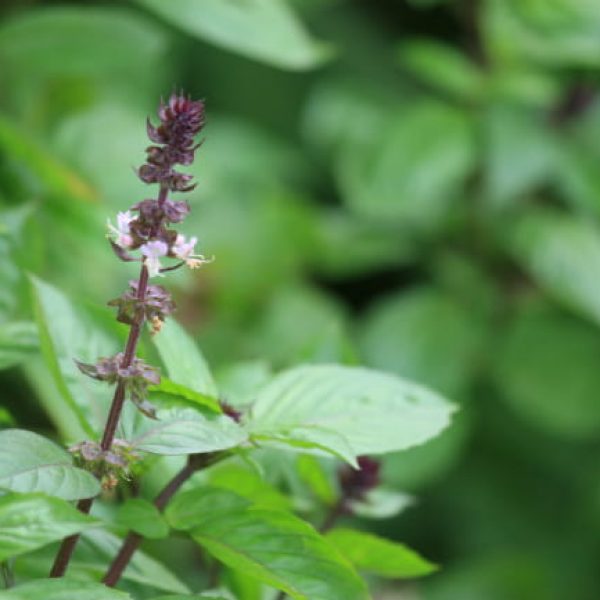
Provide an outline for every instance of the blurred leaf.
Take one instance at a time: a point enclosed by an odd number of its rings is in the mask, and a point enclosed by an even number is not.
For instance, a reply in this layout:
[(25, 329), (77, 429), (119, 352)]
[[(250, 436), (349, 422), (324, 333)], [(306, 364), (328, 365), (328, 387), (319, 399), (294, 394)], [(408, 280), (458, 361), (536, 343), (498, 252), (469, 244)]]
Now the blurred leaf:
[(269, 363), (263, 360), (254, 360), (235, 363), (224, 367), (217, 373), (217, 379), (221, 397), (230, 405), (236, 407), (244, 407), (252, 404), (258, 391), (273, 375)]
[(368, 492), (363, 499), (351, 501), (352, 513), (360, 517), (372, 519), (387, 519), (398, 515), (414, 503), (414, 497), (380, 486)]
[(4, 22), (0, 28), (0, 59), (14, 69), (22, 69), (28, 72), (50, 76), (78, 75), (86, 77), (95, 76), (115, 76), (115, 72), (131, 73), (155, 63), (166, 50), (167, 40), (163, 30), (141, 15), (124, 8), (92, 6), (61, 6), (24, 11), (14, 18)]
[(344, 330), (345, 314), (342, 308), (330, 297), (311, 288), (295, 286), (282, 288), (277, 291), (264, 311), (264, 316), (258, 324), (258, 330), (255, 334), (255, 354), (269, 359), (272, 363), (281, 366), (286, 366), (301, 360), (309, 362), (352, 362), (353, 352)]
[(74, 500), (93, 497), (101, 491), (98, 481), (90, 472), (73, 467), (73, 459), (70, 454), (52, 442), (37, 434), (29, 431), (13, 429), (0, 431), (0, 488), (17, 492), (40, 492), (67, 500)]
[[(333, 600), (367, 599), (368, 595), (363, 583), (344, 560), (337, 553), (310, 525), (290, 514), (282, 511), (270, 511), (242, 504), (242, 500), (234, 494), (221, 491), (215, 497), (205, 489), (197, 489), (177, 495), (167, 508), (167, 517), (173, 527), (188, 530), (195, 541), (220, 561), (285, 592), (293, 598), (304, 600), (315, 598), (327, 598)], [(187, 517), (191, 512), (195, 515), (191, 523)]]
[(18, 494), (10, 493), (0, 497), (0, 560), (25, 553), (88, 528), (100, 524), (97, 520), (83, 514), (64, 500), (39, 494)]
[(276, 435), (281, 433), (293, 438), (294, 429), (308, 430), (316, 428), (346, 438), (355, 455), (386, 453), (401, 450), (424, 442), (440, 433), (449, 423), (454, 407), (435, 393), (423, 387), (393, 375), (364, 368), (333, 365), (299, 366), (281, 373), (262, 389), (254, 406), (249, 426), (252, 435)]
[(0, 324), (0, 369), (9, 368), (23, 361), (33, 353), (39, 350), (39, 344), (36, 325), (32, 321), (20, 322), (14, 321)]
[(485, 86), (485, 76), (471, 60), (451, 46), (428, 40), (427, 39), (406, 41), (400, 48), (399, 56), (401, 65), (419, 79), (431, 86), (459, 99), (472, 101), (480, 98)]
[(309, 488), (316, 498), (325, 505), (333, 505), (336, 498), (336, 491), (331, 480), (316, 457), (309, 455), (300, 455), (297, 460), (298, 472), (301, 479)]
[(484, 5), (483, 21), (484, 25), (484, 35), (488, 46), (495, 58), (508, 63), (514, 63), (524, 59), (542, 64), (559, 67), (571, 66), (590, 67), (600, 66), (600, 38), (598, 34), (600, 27), (600, 5), (593, 0), (553, 0), (548, 2), (533, 0), (488, 0)]
[(507, 246), (509, 250), (542, 288), (552, 296), (596, 322), (600, 324), (600, 231), (593, 223), (551, 210), (539, 209), (527, 212), (511, 227)]
[(387, 298), (375, 305), (365, 319), (360, 344), (366, 364), (374, 367), (394, 372), (399, 375), (419, 381), (452, 397), (462, 397), (469, 385), (477, 365), (476, 361), (481, 342), (481, 325), (475, 314), (462, 306), (449, 296), (432, 288), (422, 287)]
[(538, 186), (543, 185), (552, 175), (557, 163), (556, 157), (557, 147), (554, 137), (547, 124), (541, 121), (539, 117), (526, 111), (507, 107), (497, 106), (488, 111), (485, 120), (485, 129), (487, 145), (487, 157), (486, 186), (492, 205), (502, 207)]
[(81, 374), (74, 361), (95, 363), (98, 358), (114, 355), (116, 348), (115, 340), (93, 326), (88, 318), (81, 315), (67, 298), (55, 288), (32, 275), (31, 280), (35, 312), (39, 330), (41, 347), (46, 363), (51, 370), (64, 401), (64, 411), (75, 413), (83, 430), (90, 436), (95, 436), (97, 426), (103, 426), (111, 393), (109, 388), (103, 383), (91, 379)]
[(229, 600), (224, 596), (218, 595), (218, 593), (214, 594), (210, 592), (208, 592), (198, 595), (174, 595), (162, 596), (151, 599), (154, 600), (199, 600), (203, 599), (224, 600)]
[(132, 599), (127, 593), (109, 588), (102, 584), (82, 582), (62, 578), (60, 579), (50, 579), (28, 582), (11, 589), (0, 592), (0, 599), (5, 600), (128, 600)]
[(336, 528), (327, 533), (327, 538), (357, 569), (387, 578), (412, 578), (426, 575), (438, 570), (436, 566), (423, 558), (405, 545), (387, 540), (371, 534), (356, 530), (341, 528)]
[(117, 524), (132, 530), (146, 538), (151, 539), (161, 539), (167, 537), (169, 532), (169, 528), (164, 518), (155, 505), (141, 498), (129, 498), (119, 508), (116, 519)]
[(142, 4), (170, 23), (186, 32), (223, 48), (280, 68), (295, 70), (309, 69), (319, 64), (330, 54), (325, 45), (312, 40), (292, 11), (282, 0), (247, 0), (242, 3), (232, 0), (204, 0), (201, 6), (193, 0), (171, 0), (168, 6), (159, 0), (137, 0)]
[(449, 205), (474, 166), (475, 152), (470, 122), (467, 116), (456, 108), (432, 102), (421, 102), (397, 111), (371, 143), (363, 148), (347, 147), (339, 165), (338, 180), (346, 201), (361, 216), (404, 223), (426, 231), (434, 230), (446, 216)]
[(217, 390), (208, 365), (198, 346), (182, 327), (173, 319), (169, 319), (163, 326), (160, 333), (152, 338), (170, 379), (174, 382), (189, 388), (195, 392), (213, 398), (217, 397)]
[(24, 132), (18, 129), (8, 117), (0, 115), (0, 148), (14, 159), (19, 160), (40, 182), (47, 191), (59, 197), (65, 197), (77, 200), (92, 201), (96, 200), (96, 194), (89, 184), (60, 162), (56, 160), (51, 152), (41, 147)]
[(495, 378), (503, 396), (520, 416), (529, 421), (531, 425), (567, 439), (594, 439), (600, 432), (600, 407), (597, 398), (600, 387), (600, 373), (597, 362), (600, 351), (600, 333), (580, 320), (547, 308), (533, 306), (522, 311), (505, 331), (505, 338), (499, 349), (496, 362)]
[(131, 443), (134, 448), (151, 453), (167, 455), (177, 455), (212, 452), (232, 448), (241, 444), (247, 439), (247, 435), (241, 427), (232, 419), (225, 415), (205, 416), (201, 413), (192, 409), (157, 410), (158, 421), (144, 420)]

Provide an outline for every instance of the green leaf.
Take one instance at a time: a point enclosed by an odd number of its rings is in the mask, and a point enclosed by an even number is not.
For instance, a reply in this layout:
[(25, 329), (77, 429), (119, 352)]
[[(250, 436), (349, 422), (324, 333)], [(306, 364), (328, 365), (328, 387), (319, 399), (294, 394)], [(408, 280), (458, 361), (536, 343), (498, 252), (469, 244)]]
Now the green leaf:
[(169, 455), (177, 455), (212, 452), (232, 448), (241, 444), (247, 440), (248, 434), (234, 420), (225, 415), (206, 416), (192, 409), (157, 410), (158, 421), (143, 420), (131, 443), (136, 449), (158, 454)]
[(22, 322), (15, 321), (0, 324), (0, 369), (9, 368), (22, 362), (39, 349), (39, 344), (36, 324), (28, 321)]
[(449, 295), (434, 288), (422, 287), (392, 295), (376, 303), (367, 314), (363, 322), (360, 346), (365, 363), (373, 367), (394, 372), (401, 376), (416, 380), (453, 397), (462, 397), (471, 382), (481, 344), (482, 331), (476, 315)]
[(241, 571), (287, 593), (293, 598), (307, 600), (321, 598), (345, 600), (366, 599), (368, 595), (363, 583), (344, 560), (338, 554), (311, 526), (291, 514), (281, 511), (271, 511), (254, 507), (233, 493), (199, 488), (177, 495), (167, 508), (167, 518), (173, 527), (189, 530), (192, 537), (213, 556), (230, 567)]
[(99, 522), (95, 519), (83, 514), (64, 500), (37, 494), (15, 494), (11, 493), (0, 497), (0, 561), (12, 556), (20, 555), (70, 535), (80, 532), (89, 527), (97, 526)]
[(153, 539), (158, 539), (165, 538), (169, 532), (169, 528), (163, 516), (154, 504), (141, 498), (130, 498), (119, 508), (116, 519), (117, 524), (128, 528), (132, 530), (146, 538)]
[[(110, 399), (110, 390), (105, 384), (91, 379), (81, 374), (74, 361), (76, 359), (82, 362), (95, 363), (98, 358), (113, 355), (117, 350), (116, 340), (112, 339), (94, 325), (91, 320), (79, 313), (68, 299), (54, 287), (33, 276), (31, 278), (36, 319), (39, 329), (41, 347), (45, 360), (51, 371), (65, 403), (64, 410), (75, 414), (82, 429), (87, 437), (94, 437), (97, 430), (104, 425)], [(77, 431), (72, 436), (83, 437)]]
[(358, 215), (382, 221), (390, 220), (426, 231), (436, 230), (447, 215), (451, 203), (473, 168), (476, 156), (471, 124), (466, 114), (453, 107), (432, 102), (420, 102), (396, 111), (370, 144), (362, 146), (347, 146), (338, 167), (338, 178), (345, 200)]
[(598, 368), (598, 358), (600, 351), (600, 334), (596, 328), (591, 328), (583, 321), (547, 307), (534, 305), (523, 310), (504, 332), (504, 340), (499, 346), (494, 369), (495, 379), (503, 397), (517, 414), (537, 428), (567, 439), (595, 439), (600, 433), (600, 406), (598, 402), (598, 390), (600, 386), (600, 372)]
[(315, 427), (345, 438), (356, 456), (366, 454), (377, 454), (396, 451), (420, 444), (435, 436), (448, 425), (454, 406), (427, 388), (393, 375), (364, 368), (333, 365), (299, 366), (281, 373), (262, 389), (258, 395), (248, 427), (253, 435), (293, 435), (294, 429), (300, 428), (303, 433)]
[(168, 5), (158, 0), (137, 0), (142, 4), (167, 21), (186, 32), (216, 45), (277, 67), (294, 70), (302, 70), (314, 67), (324, 60), (329, 53), (323, 45), (311, 39), (298, 19), (285, 2), (278, 0), (247, 0), (242, 3), (231, 0), (204, 0), (201, 6), (193, 0), (171, 0)]
[(0, 600), (131, 600), (131, 596), (124, 592), (112, 589), (98, 583), (81, 582), (63, 578), (59, 579), (49, 579), (29, 582), (8, 590), (0, 591)]
[(400, 49), (399, 56), (401, 65), (415, 76), (434, 88), (463, 100), (476, 100), (480, 98), (485, 88), (485, 77), (475, 64), (464, 55), (451, 46), (427, 40), (412, 40), (403, 44)]
[(497, 106), (490, 109), (485, 116), (484, 125), (485, 139), (487, 143), (486, 168), (485, 182), (490, 202), (493, 206), (503, 207), (524, 194), (532, 191), (549, 179), (557, 165), (557, 146), (556, 141), (548, 124), (534, 112), (507, 106)]
[(527, 213), (513, 225), (506, 245), (511, 252), (542, 288), (569, 307), (600, 324), (600, 229), (590, 222), (549, 210), (537, 210)]
[(234, 363), (226, 366), (216, 374), (221, 397), (230, 405), (236, 407), (244, 407), (252, 404), (256, 393), (272, 376), (272, 371), (269, 363), (263, 360), (254, 360)]
[(374, 535), (360, 531), (343, 528), (337, 528), (327, 533), (327, 538), (357, 569), (386, 578), (408, 578), (417, 577), (429, 574), (437, 570), (436, 566), (423, 558), (405, 545), (387, 540)]
[(23, 430), (9, 429), (0, 432), (0, 488), (17, 492), (40, 492), (67, 500), (73, 500), (92, 497), (100, 492), (99, 482), (91, 473), (73, 466), (72, 456), (54, 443), (35, 433)]
[(154, 600), (200, 600), (204, 599), (221, 600), (227, 600), (229, 599), (216, 593), (207, 592), (202, 594), (196, 595), (174, 595), (162, 596), (151, 599)]
[(152, 337), (170, 379), (200, 394), (214, 398), (219, 396), (209, 368), (204, 357), (196, 344), (181, 326), (173, 319), (169, 319), (164, 325), (159, 334)]
[(157, 398), (160, 399), (171, 399), (175, 401), (182, 400), (191, 405), (209, 409), (217, 413), (223, 412), (216, 398), (194, 391), (184, 385), (178, 384), (165, 377), (161, 377), (160, 384), (149, 388), (149, 399)]

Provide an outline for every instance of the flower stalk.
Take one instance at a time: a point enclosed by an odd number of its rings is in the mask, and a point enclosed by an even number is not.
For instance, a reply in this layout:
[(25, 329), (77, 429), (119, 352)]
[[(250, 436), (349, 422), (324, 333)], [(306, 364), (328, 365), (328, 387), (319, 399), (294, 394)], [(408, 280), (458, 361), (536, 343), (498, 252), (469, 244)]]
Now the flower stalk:
[[(119, 460), (108, 460), (115, 438), (124, 404), (128, 397), (143, 414), (155, 419), (154, 409), (146, 398), (147, 386), (160, 383), (159, 371), (135, 356), (144, 322), (151, 322), (153, 334), (158, 332), (163, 321), (175, 308), (169, 292), (161, 286), (149, 285), (150, 279), (185, 265), (194, 269), (209, 261), (202, 256), (194, 253), (196, 237), (189, 240), (169, 226), (184, 220), (190, 209), (187, 202), (169, 200), (169, 191), (184, 192), (193, 190), (192, 176), (175, 170), (175, 164), (190, 165), (200, 144), (194, 144), (194, 139), (204, 125), (204, 104), (200, 101), (194, 101), (182, 95), (172, 94), (167, 103), (161, 102), (158, 111), (160, 126), (154, 127), (148, 119), (147, 130), (150, 140), (156, 144), (146, 148), (147, 162), (138, 169), (138, 176), (145, 183), (159, 185), (158, 198), (141, 200), (125, 212), (118, 213), (116, 227), (108, 223), (109, 232), (107, 236), (116, 255), (125, 262), (140, 261), (141, 265), (138, 280), (130, 283), (130, 289), (108, 304), (117, 308), (117, 320), (131, 326), (124, 352), (113, 357), (100, 358), (95, 365), (76, 362), (82, 374), (116, 386), (99, 447), (89, 468), (103, 483), (103, 487), (114, 487), (118, 482), (118, 475), (126, 471), (127, 463), (120, 472)], [(49, 577), (60, 577), (64, 575), (80, 535), (74, 535), (63, 539)], [(81, 499), (77, 506), (82, 513), (90, 513), (94, 498)], [(94, 444), (84, 442), (76, 446), (84, 460)], [(177, 265), (163, 268), (161, 262), (162, 257), (180, 260)], [(140, 258), (133, 255), (136, 250), (140, 251)]]

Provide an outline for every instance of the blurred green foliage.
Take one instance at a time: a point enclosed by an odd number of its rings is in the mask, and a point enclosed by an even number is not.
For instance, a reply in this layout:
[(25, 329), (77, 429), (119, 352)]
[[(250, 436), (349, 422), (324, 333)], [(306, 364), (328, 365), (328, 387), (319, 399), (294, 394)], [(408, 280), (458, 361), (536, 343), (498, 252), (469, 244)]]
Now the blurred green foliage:
[[(385, 527), (387, 536), (405, 540), (443, 568), (417, 585), (396, 587), (396, 596), (437, 600), (590, 600), (600, 597), (600, 468), (600, 4), (595, 0), (288, 0), (168, 0), (56, 2), (4, 0), (0, 9), (0, 308), (1, 423), (60, 431), (60, 417), (52, 409), (53, 384), (40, 361), (25, 273), (34, 272), (92, 306), (119, 293), (135, 268), (117, 262), (104, 239), (105, 220), (148, 193), (131, 170), (143, 161), (145, 116), (153, 114), (157, 98), (179, 87), (206, 99), (209, 116), (205, 142), (193, 171), (200, 180), (188, 229), (216, 261), (197, 275), (175, 274), (180, 319), (196, 332), (205, 353), (226, 381), (260, 381), (269, 365), (279, 368), (303, 361), (362, 363), (414, 378), (450, 396), (464, 407), (454, 426), (430, 444), (385, 459), (386, 485), (416, 493), (419, 503)], [(156, 547), (154, 553), (172, 563), (172, 549)], [(81, 342), (93, 358), (98, 353), (83, 334)]]

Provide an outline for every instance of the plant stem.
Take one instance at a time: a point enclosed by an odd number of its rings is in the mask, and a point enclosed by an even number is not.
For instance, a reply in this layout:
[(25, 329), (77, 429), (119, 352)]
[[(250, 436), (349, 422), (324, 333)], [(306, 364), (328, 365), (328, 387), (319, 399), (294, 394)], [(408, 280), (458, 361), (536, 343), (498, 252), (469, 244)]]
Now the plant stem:
[[(108, 451), (112, 445), (120, 418), (125, 398), (125, 384), (124, 380), (119, 380), (116, 387), (101, 441), (101, 451)], [(145, 317), (144, 312), (140, 307), (137, 313), (128, 335), (121, 367), (126, 368), (130, 366), (134, 360)], [(59, 549), (49, 576), (56, 578), (64, 575), (80, 536), (76, 534), (64, 539)], [(148, 284), (149, 273), (147, 267), (142, 262), (137, 289), (137, 298), (141, 305), (145, 300)], [(77, 508), (86, 515), (90, 512), (94, 499), (90, 498), (78, 501)], [(159, 190), (158, 203), (162, 206), (167, 198), (168, 188), (163, 185)]]
[[(163, 489), (154, 500), (154, 505), (162, 512), (172, 497), (187, 480), (196, 472), (211, 465), (226, 455), (217, 453), (216, 454), (194, 455), (190, 455), (186, 464), (181, 471), (176, 474)], [(143, 538), (140, 534), (130, 531), (124, 541), (117, 555), (113, 561), (102, 581), (106, 585), (113, 588), (118, 582), (123, 572), (129, 563), (133, 555), (140, 545)]]

